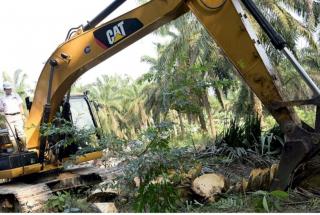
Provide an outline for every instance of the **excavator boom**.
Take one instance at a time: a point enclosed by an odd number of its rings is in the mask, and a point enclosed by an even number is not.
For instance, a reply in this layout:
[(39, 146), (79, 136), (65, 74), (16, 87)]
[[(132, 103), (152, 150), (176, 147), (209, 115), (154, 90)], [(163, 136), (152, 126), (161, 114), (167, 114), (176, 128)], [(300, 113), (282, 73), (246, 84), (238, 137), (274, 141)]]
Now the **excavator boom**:
[[(27, 123), (27, 136), (28, 148), (38, 148), (39, 127), (43, 114), (44, 106), (48, 98), (47, 94), (48, 84), (51, 68), (50, 60), (55, 60), (57, 63), (54, 70), (50, 100), (52, 106), (50, 114), (50, 118), (54, 117), (58, 106), (71, 85), (84, 73), (91, 68), (163, 25), (182, 15), (190, 10), (197, 16), (199, 20), (206, 28), (212, 37), (237, 69), (239, 73), (267, 108), (275, 101), (283, 101), (278, 85), (278, 81), (273, 68), (268, 58), (253, 31), (238, 0), (215, 1), (222, 3), (215, 8), (207, 7), (203, 2), (207, 1), (161, 0), (159, 1), (152, 1), (134, 10), (96, 28), (84, 32), (72, 38), (60, 46), (56, 50), (49, 59), (42, 72), (38, 81), (35, 93), (33, 105)], [(288, 122), (293, 122), (297, 123), (298, 119), (291, 109), (285, 107), (277, 110), (269, 109), (271, 113), (280, 124)]]

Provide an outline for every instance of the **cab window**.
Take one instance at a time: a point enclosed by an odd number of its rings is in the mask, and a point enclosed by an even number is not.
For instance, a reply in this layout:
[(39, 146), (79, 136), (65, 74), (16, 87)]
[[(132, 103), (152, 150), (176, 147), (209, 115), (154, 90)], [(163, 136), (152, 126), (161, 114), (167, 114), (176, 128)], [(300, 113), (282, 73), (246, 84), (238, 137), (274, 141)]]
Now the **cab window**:
[(85, 100), (84, 98), (71, 98), (69, 102), (70, 102), (72, 118), (73, 124), (80, 129), (90, 129), (95, 127), (89, 110), (88, 104)]

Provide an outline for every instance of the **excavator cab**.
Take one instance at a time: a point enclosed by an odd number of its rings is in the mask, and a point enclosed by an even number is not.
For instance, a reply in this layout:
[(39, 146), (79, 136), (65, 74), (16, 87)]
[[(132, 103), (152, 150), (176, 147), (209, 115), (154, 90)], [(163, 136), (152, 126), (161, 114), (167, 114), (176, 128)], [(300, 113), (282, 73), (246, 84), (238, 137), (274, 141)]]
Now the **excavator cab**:
[[(99, 139), (100, 135), (94, 131), (98, 131), (100, 127), (100, 121), (98, 117), (97, 109), (93, 101), (90, 100), (87, 91), (86, 93), (77, 95), (72, 95), (68, 98), (70, 106), (69, 119), (72, 125), (76, 127), (76, 129), (89, 129), (93, 131), (92, 135)], [(12, 143), (10, 142), (8, 128), (0, 129), (0, 171), (1, 171), (24, 167), (30, 165), (37, 164), (39, 161), (37, 153), (34, 151), (22, 152), (16, 153), (12, 153)], [(51, 147), (56, 149), (49, 152), (48, 150), (46, 153), (46, 159), (52, 163), (52, 159), (57, 159), (61, 161), (71, 155), (76, 153), (80, 148), (85, 146), (79, 144), (75, 144), (65, 147)], [(54, 136), (54, 135), (49, 138), (48, 144), (56, 144), (64, 136)], [(28, 110), (32, 105), (32, 103), (29, 98), (26, 98)], [(60, 108), (62, 113), (64, 105), (63, 102)]]
[[(56, 128), (60, 128), (58, 132), (48, 137), (47, 142), (48, 146), (46, 148), (45, 156), (45, 160), (50, 161), (50, 163), (54, 163), (56, 160), (61, 161), (66, 158), (70, 157), (75, 154), (80, 150), (89, 146), (96, 143), (100, 137), (99, 130), (100, 132), (100, 121), (98, 118), (97, 110), (93, 104), (93, 102), (89, 99), (87, 91), (83, 94), (73, 95), (66, 95), (57, 114), (57, 117), (51, 122)], [(92, 142), (89, 143), (85, 140), (78, 141), (74, 143), (68, 143), (67, 145), (59, 144), (60, 140), (71, 137), (71, 140), (74, 133), (66, 132), (63, 131), (64, 128), (68, 130), (70, 129), (70, 125), (74, 128), (70, 130), (77, 133), (85, 132), (89, 136)]]
[[(62, 101), (60, 111), (62, 115), (66, 120), (70, 121), (73, 125), (79, 129), (88, 129), (93, 128), (97, 129), (101, 128), (100, 122), (97, 111), (98, 111), (97, 102), (90, 100), (89, 95), (88, 97), (89, 92), (87, 91), (82, 94), (76, 94), (68, 96), (65, 96), (64, 100)], [(26, 106), (28, 110), (29, 111), (30, 111), (32, 104), (29, 97), (28, 97), (24, 100), (26, 100)], [(66, 102), (67, 99), (69, 104), (67, 108), (69, 110), (64, 110)], [(1, 132), (0, 130), (0, 134), (1, 136)]]

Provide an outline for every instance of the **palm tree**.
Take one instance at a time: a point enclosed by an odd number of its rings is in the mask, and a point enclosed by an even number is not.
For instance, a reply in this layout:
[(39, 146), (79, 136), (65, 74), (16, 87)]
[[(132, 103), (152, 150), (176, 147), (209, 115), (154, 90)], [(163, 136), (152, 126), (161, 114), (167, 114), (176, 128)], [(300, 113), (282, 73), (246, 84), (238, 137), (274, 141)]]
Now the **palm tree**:
[[(311, 47), (318, 50), (318, 45), (316, 40), (313, 35), (314, 29), (313, 25), (308, 25), (315, 17), (313, 13), (313, 9), (308, 8), (313, 6), (313, 2), (310, 7), (310, 0), (303, 1), (299, 0), (280, 0), (260, 1), (256, 0), (255, 2), (262, 11), (264, 15), (274, 27), (286, 40), (291, 50), (296, 51), (297, 45), (297, 40), (301, 37), (305, 38)], [(260, 30), (259, 32), (260, 38), (265, 45), (268, 51), (274, 55), (276, 53), (272, 49), (268, 39), (266, 37)], [(305, 22), (299, 21), (290, 11), (296, 12), (304, 17)], [(274, 56), (272, 56), (278, 60), (280, 59)]]
[(125, 122), (122, 113), (122, 108), (121, 101), (123, 97), (120, 92), (123, 88), (121, 87), (125, 86), (125, 81), (120, 79), (119, 77), (111, 77), (104, 75), (100, 78), (97, 78), (96, 83), (91, 87), (91, 92), (93, 99), (98, 100), (102, 107), (102, 109), (100, 112), (102, 120), (103, 128), (106, 132), (113, 134), (121, 138), (127, 138), (123, 130)]
[(318, 51), (315, 50), (308, 47), (306, 47), (301, 50), (299, 55), (302, 60), (303, 65), (307, 68), (309, 73), (315, 81), (319, 84), (320, 84), (320, 78), (319, 74), (320, 62), (319, 55)]
[[(113, 134), (120, 138), (131, 139), (136, 138), (138, 133), (154, 123), (148, 115), (145, 105), (146, 97), (144, 93), (146, 87), (144, 83), (134, 82), (128, 77), (124, 78), (117, 76), (111, 76), (103, 75), (102, 77), (98, 78), (94, 84), (85, 86), (85, 89), (89, 89), (93, 99), (99, 102), (101, 107), (102, 107), (99, 113), (101, 117), (103, 129), (108, 133)], [(73, 89), (79, 88), (79, 87), (79, 86)]]
[(136, 137), (136, 134), (142, 130), (145, 129), (153, 124), (153, 120), (148, 116), (147, 111), (145, 107), (145, 96), (144, 94), (145, 84), (144, 84), (136, 82), (129, 84), (128, 86), (122, 93), (124, 97), (123, 98), (122, 104), (124, 109), (124, 117), (126, 124), (127, 130), (131, 130), (127, 132), (127, 136), (132, 139), (132, 138)]
[(305, 23), (307, 23), (308, 28), (311, 29), (312, 29), (318, 26), (319, 22), (320, 14), (320, 2), (315, 0), (281, 0), (285, 5), (294, 11), (300, 16), (303, 18)]
[[(228, 86), (224, 84), (224, 80), (229, 80), (234, 77), (229, 73), (233, 71), (231, 64), (222, 56), (220, 51), (212, 41), (209, 35), (191, 14), (187, 14), (175, 21), (170, 25), (163, 26), (157, 31), (157, 35), (168, 36), (172, 39), (165, 44), (157, 44), (158, 58), (156, 59), (145, 57), (142, 60), (152, 65), (151, 70), (147, 76), (151, 76), (157, 81), (154, 81), (161, 90), (166, 93), (167, 106), (177, 111), (180, 119), (182, 119), (181, 113), (187, 113), (189, 123), (197, 116), (201, 127), (203, 131), (207, 131), (206, 118), (203, 110), (205, 110), (209, 123), (211, 136), (215, 137), (215, 126), (213, 121), (211, 108), (208, 97), (208, 91), (211, 87), (215, 92), (222, 106), (224, 106), (223, 101), (223, 96), (222, 91), (227, 92)], [(180, 120), (181, 131), (183, 131), (182, 120)], [(217, 80), (220, 80), (220, 84), (217, 84)]]

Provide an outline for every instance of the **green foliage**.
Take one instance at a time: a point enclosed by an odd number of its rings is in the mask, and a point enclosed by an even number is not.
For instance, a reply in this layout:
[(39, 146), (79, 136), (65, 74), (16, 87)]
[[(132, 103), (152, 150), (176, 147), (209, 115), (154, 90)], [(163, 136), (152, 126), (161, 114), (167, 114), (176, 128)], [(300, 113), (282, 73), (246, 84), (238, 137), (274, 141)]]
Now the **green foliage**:
[(71, 199), (70, 193), (65, 192), (61, 193), (62, 192), (57, 192), (57, 195), (53, 195), (53, 196), (49, 198), (46, 204), (46, 206), (48, 210), (52, 210), (58, 212), (63, 212), (63, 211), (65, 207), (66, 201), (69, 201), (67, 200)]
[(212, 211), (221, 212), (236, 212), (243, 211), (247, 206), (245, 199), (240, 194), (239, 196), (235, 195), (231, 195), (220, 199), (216, 202), (206, 205), (207, 206), (201, 205), (202, 208), (197, 208), (197, 205), (193, 205), (195, 206), (187, 211), (190, 212), (214, 212)]
[(195, 148), (199, 147), (200, 148), (209, 144), (213, 142), (212, 138), (209, 134), (205, 133), (199, 133), (197, 128), (194, 128), (194, 126), (188, 126), (187, 124), (186, 129), (186, 133), (187, 135), (183, 137), (179, 136), (171, 139), (170, 143), (168, 144), (172, 147), (170, 148), (182, 148), (186, 147), (191, 148)]
[(64, 191), (62, 192), (58, 192), (54, 195), (49, 198), (44, 208), (45, 212), (56, 212), (54, 213), (61, 212), (94, 212), (94, 211), (90, 204), (85, 201), (85, 200), (80, 199), (70, 194), (72, 193)]
[(258, 116), (257, 116), (250, 115), (245, 118), (245, 121), (243, 125), (244, 133), (244, 140), (249, 147), (252, 148), (258, 144), (262, 134), (261, 125), (261, 121)]
[[(195, 163), (194, 159), (183, 150), (179, 149), (180, 150), (162, 151), (150, 151), (142, 155), (136, 159), (131, 159), (124, 169), (124, 174), (117, 178), (122, 191), (123, 192), (130, 196), (130, 201), (133, 206), (133, 210), (137, 212), (177, 212), (179, 205), (181, 204), (179, 191), (177, 187), (179, 183), (180, 179), (179, 175), (183, 172), (187, 172), (188, 167), (194, 163)], [(140, 186), (136, 189), (132, 184), (135, 178), (139, 178)]]
[[(133, 206), (133, 210), (137, 212), (176, 212), (180, 204), (181, 204), (179, 191), (176, 186), (180, 180), (180, 176), (182, 172), (187, 172), (190, 166), (194, 165), (195, 161), (190, 152), (188, 153), (183, 148), (175, 149), (170, 149), (168, 145), (170, 141), (170, 132), (172, 124), (168, 122), (164, 122), (146, 131), (141, 136), (147, 146), (143, 151), (139, 153), (138, 157), (134, 159), (130, 158), (124, 170), (124, 174), (118, 177), (117, 180), (122, 191), (130, 196), (130, 201)], [(139, 178), (140, 185), (137, 189), (133, 185), (134, 178)]]
[(149, 127), (146, 131), (142, 133), (141, 138), (143, 142), (147, 143), (147, 146), (143, 153), (144, 153), (148, 150), (153, 151), (158, 151), (169, 150), (169, 141), (172, 128), (173, 125), (172, 122), (167, 122), (165, 121), (153, 127)]
[(280, 154), (282, 147), (283, 149), (284, 143), (284, 135), (279, 126), (275, 126), (267, 132), (261, 136), (261, 138), (260, 143), (261, 141), (260, 154), (263, 155), (275, 155)]
[(108, 149), (113, 152), (121, 154), (125, 145), (126, 145), (126, 141), (122, 139), (115, 137), (117, 136), (110, 135), (104, 134), (106, 135), (101, 135), (100, 139), (98, 143), (99, 147), (99, 150)]
[(241, 147), (246, 149), (253, 148), (259, 140), (261, 136), (261, 132), (262, 133), (260, 124), (261, 124), (260, 120), (256, 117), (254, 116), (248, 115), (243, 123), (241, 123), (240, 119), (231, 119), (229, 124), (223, 133), (222, 142), (226, 143), (229, 147)]
[[(150, 152), (130, 163), (125, 172), (127, 179), (130, 177), (132, 182), (134, 176), (138, 176), (141, 182), (136, 194), (133, 199), (135, 212), (176, 212), (180, 204), (180, 196), (176, 185), (179, 183), (180, 179), (179, 175), (187, 170), (188, 166), (195, 162), (190, 157), (185, 155), (184, 151), (180, 149), (180, 150)], [(172, 174), (172, 169), (175, 172)]]
[(218, 209), (225, 210), (232, 209), (236, 211), (240, 211), (238, 210), (244, 207), (244, 202), (242, 198), (238, 196), (231, 196), (227, 198), (223, 198), (217, 202), (210, 205)]
[(252, 113), (253, 107), (252, 100), (249, 87), (243, 83), (239, 83), (237, 90), (239, 90), (238, 91), (234, 93), (238, 96), (232, 99), (235, 101), (234, 107), (233, 107), (235, 111), (237, 116), (244, 116), (244, 117)]
[(261, 133), (260, 120), (256, 117), (248, 116), (243, 124), (237, 119), (231, 119), (229, 126), (225, 130), (223, 134), (222, 138), (219, 142), (219, 145), (223, 148), (222, 152), (228, 156), (228, 160), (241, 159), (247, 156), (249, 150), (254, 150), (258, 145), (260, 139)]
[(179, 200), (179, 196), (177, 190), (174, 185), (166, 181), (158, 183), (149, 183), (147, 184), (143, 183), (139, 188), (137, 197), (135, 199), (134, 208), (135, 212), (149, 212), (153, 213), (162, 212), (177, 212), (177, 201)]
[[(317, 49), (318, 45), (315, 38), (312, 34), (314, 30), (314, 25), (309, 25), (305, 22), (308, 22), (314, 18), (313, 9), (309, 10), (309, 3), (314, 1), (281, 0), (281, 1), (274, 0), (270, 1), (255, 1), (258, 6), (262, 11), (265, 16), (277, 31), (284, 37), (288, 44), (289, 48), (296, 51), (298, 38), (301, 37), (305, 38), (309, 44), (310, 47)], [(273, 57), (278, 62), (281, 56), (274, 51), (275, 50), (271, 51), (273, 48), (265, 34), (259, 29), (260, 38), (262, 42), (266, 47)], [(302, 15), (309, 15), (302, 18), (306, 18), (303, 23), (297, 19), (297, 14)], [(297, 13), (296, 16), (292, 15), (292, 11)], [(316, 8), (315, 3), (310, 7)]]
[(61, 147), (65, 148), (71, 145), (75, 144), (82, 148), (91, 146), (94, 147), (94, 142), (93, 135), (95, 134), (95, 130), (93, 129), (80, 129), (76, 127), (70, 122), (62, 118), (59, 118), (59, 117), (54, 119), (51, 123), (45, 123), (41, 124), (40, 131), (41, 136), (43, 136), (48, 138), (53, 141), (52, 142), (51, 148), (56, 149)]
[(245, 118), (244, 122), (241, 122), (240, 119), (232, 119), (229, 124), (225, 129), (222, 135), (221, 140), (218, 141), (218, 145), (222, 148), (221, 153), (222, 153), (228, 156), (228, 160), (241, 159), (246, 157), (250, 153), (255, 153), (263, 156), (266, 155), (278, 155), (280, 152), (284, 144), (283, 135), (279, 127), (277, 126), (274, 127), (267, 132), (262, 132), (260, 120), (256, 117), (250, 115)]
[(238, 122), (238, 120), (234, 119), (232, 119), (229, 124), (225, 130), (222, 138), (222, 142), (227, 144), (230, 147), (234, 147), (232, 148), (239, 147), (243, 147), (241, 148), (247, 147), (247, 143), (243, 141), (244, 139), (244, 129)]
[(296, 110), (299, 117), (305, 122), (309, 125), (312, 126), (314, 125), (316, 114), (314, 109), (306, 108), (295, 108), (295, 110)]
[(257, 196), (258, 197), (254, 199), (255, 207), (258, 213), (259, 212), (266, 212), (279, 211), (279, 212), (283, 210), (282, 206), (281, 208), (281, 203), (289, 198), (289, 194), (286, 192), (278, 190), (270, 192), (262, 191), (257, 191), (253, 193), (253, 196)]
[[(131, 159), (125, 169), (125, 172), (123, 180), (127, 182), (129, 181), (133, 181), (133, 178), (137, 176), (144, 182), (142, 183), (148, 183), (153, 180), (159, 176), (166, 175), (171, 168), (177, 171), (183, 171), (187, 169), (190, 165), (192, 166), (195, 161), (191, 154), (186, 152), (185, 148), (173, 149), (169, 150), (167, 146), (165, 146), (164, 150), (160, 150), (159, 146), (155, 146), (155, 148), (147, 147), (148, 150), (144, 150), (144, 153), (140, 153), (139, 157), (135, 159)], [(159, 140), (152, 140), (155, 142), (159, 142)], [(158, 137), (161, 139), (163, 137)]]

